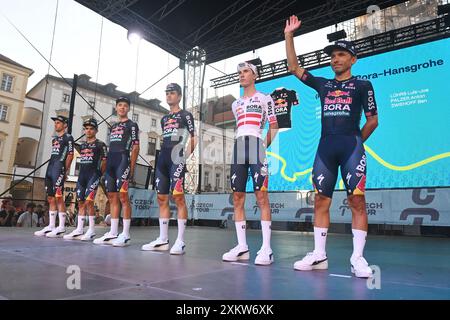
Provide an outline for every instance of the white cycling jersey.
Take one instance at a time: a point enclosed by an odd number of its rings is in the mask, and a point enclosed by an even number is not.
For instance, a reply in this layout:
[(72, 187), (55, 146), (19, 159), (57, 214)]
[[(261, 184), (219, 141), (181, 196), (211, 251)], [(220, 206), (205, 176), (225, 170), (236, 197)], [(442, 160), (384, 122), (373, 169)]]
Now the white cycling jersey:
[(266, 95), (258, 91), (251, 97), (242, 97), (233, 102), (232, 106), (232, 110), (236, 120), (237, 126), (235, 138), (243, 136), (253, 136), (262, 139), (262, 134), (267, 118), (270, 124), (277, 123), (277, 121), (274, 110), (274, 102), (270, 95)]

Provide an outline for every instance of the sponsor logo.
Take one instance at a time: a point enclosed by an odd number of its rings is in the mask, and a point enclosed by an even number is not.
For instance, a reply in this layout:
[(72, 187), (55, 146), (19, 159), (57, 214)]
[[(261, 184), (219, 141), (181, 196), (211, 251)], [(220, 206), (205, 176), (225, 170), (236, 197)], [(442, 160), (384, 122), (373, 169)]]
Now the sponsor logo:
[(175, 187), (173, 191), (173, 195), (180, 195), (184, 194), (183, 183), (184, 179), (182, 178), (181, 178), (177, 180)]
[(335, 97), (337, 97), (335, 98), (344, 96), (348, 97), (352, 94), (348, 91), (337, 90), (333, 91), (329, 91), (327, 95), (328, 96)]
[(321, 174), (317, 179), (319, 182), (319, 186), (322, 186), (322, 184), (325, 178), (323, 174)]

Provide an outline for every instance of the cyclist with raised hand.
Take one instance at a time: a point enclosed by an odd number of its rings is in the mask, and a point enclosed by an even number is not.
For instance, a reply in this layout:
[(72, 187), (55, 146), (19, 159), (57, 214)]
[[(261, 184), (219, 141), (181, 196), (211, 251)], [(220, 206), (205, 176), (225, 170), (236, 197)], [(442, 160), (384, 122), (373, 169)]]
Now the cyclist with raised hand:
[[(351, 270), (357, 277), (366, 278), (372, 276), (372, 271), (363, 255), (368, 227), (368, 218), (366, 210), (365, 192), (367, 161), (363, 144), (375, 130), (378, 124), (377, 108), (374, 91), (371, 82), (352, 77), (351, 66), (357, 62), (357, 54), (353, 43), (341, 40), (323, 49), (331, 58), (331, 67), (335, 74), (334, 80), (315, 76), (303, 68), (299, 66), (294, 44), (294, 32), (300, 28), (302, 22), (295, 16), (291, 16), (286, 22), (284, 31), (289, 71), (305, 84), (317, 91), (320, 97), (322, 107), (321, 116), (322, 132), (313, 168), (313, 182), (315, 193), (314, 251), (307, 254), (302, 260), (295, 262), (294, 269), (304, 271), (328, 268), (328, 261), (325, 248), (330, 218), (329, 210), (340, 167), (342, 176), (347, 192), (349, 205), (352, 212), (353, 253), (350, 259)], [(367, 120), (362, 129), (360, 127), (360, 120), (363, 111)]]

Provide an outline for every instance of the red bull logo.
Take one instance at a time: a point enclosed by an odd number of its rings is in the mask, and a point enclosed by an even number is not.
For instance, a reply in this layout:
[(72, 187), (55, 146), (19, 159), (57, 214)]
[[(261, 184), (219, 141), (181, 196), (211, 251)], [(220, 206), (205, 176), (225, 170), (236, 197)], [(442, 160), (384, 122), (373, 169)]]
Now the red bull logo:
[(353, 102), (353, 101), (352, 97), (350, 97), (344, 98), (340, 97), (333, 99), (326, 97), (325, 100), (325, 104), (352, 104)]
[(184, 193), (183, 183), (184, 179), (183, 178), (179, 178), (177, 182), (173, 191), (173, 194), (174, 196), (179, 195), (183, 195)]
[(86, 200), (87, 201), (94, 201), (95, 199), (96, 193), (97, 192), (94, 191), (90, 192)]
[(284, 99), (277, 99), (275, 102), (276, 105), (285, 104), (286, 102), (286, 100)]
[(63, 187), (57, 187), (56, 190), (55, 197), (57, 198), (61, 198), (63, 197), (62, 188)]
[(364, 175), (363, 175), (354, 192), (352, 193), (355, 195), (364, 195), (365, 193), (366, 180), (366, 176)]
[(269, 183), (268, 179), (268, 176), (266, 176), (262, 187), (261, 190), (261, 191), (266, 192), (268, 191), (268, 181)]
[(129, 183), (128, 181), (124, 181), (120, 190), (120, 193), (127, 193), (129, 188)]
[(332, 91), (328, 92), (327, 96), (336, 97), (336, 98), (344, 96), (348, 97), (352, 94), (349, 91), (335, 90), (336, 91)]

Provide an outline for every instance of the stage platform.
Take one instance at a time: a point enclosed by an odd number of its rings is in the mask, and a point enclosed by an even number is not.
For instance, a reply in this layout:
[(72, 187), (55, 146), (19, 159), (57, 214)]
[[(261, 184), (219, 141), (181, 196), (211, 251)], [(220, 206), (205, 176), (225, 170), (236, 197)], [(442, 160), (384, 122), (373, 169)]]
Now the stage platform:
[[(0, 299), (61, 299), (106, 300), (111, 299), (206, 300), (308, 300), (337, 299), (377, 300), (388, 299), (450, 299), (450, 238), (391, 236), (369, 236), (365, 255), (370, 265), (378, 265), (381, 271), (381, 288), (370, 290), (365, 279), (359, 279), (351, 276), (349, 262), (352, 249), (351, 235), (329, 234), (328, 242), (329, 271), (301, 272), (293, 270), (293, 263), (313, 248), (313, 233), (273, 231), (272, 241), (275, 263), (267, 267), (256, 266), (252, 263), (261, 244), (261, 233), (257, 230), (248, 230), (248, 240), (251, 251), (251, 260), (247, 263), (232, 264), (220, 261), (222, 254), (235, 245), (235, 233), (233, 225), (227, 229), (203, 227), (188, 227), (186, 234), (187, 253), (183, 256), (172, 256), (167, 253), (142, 252), (139, 247), (158, 236), (158, 227), (132, 227), (132, 245), (126, 248), (117, 248), (86, 243), (34, 237), (33, 233), (37, 229), (9, 228), (0, 228)], [(81, 290), (71, 290), (67, 289), (68, 266), (79, 266), (81, 273)], [(170, 238), (173, 243), (176, 237), (176, 227), (170, 227)], [(97, 227), (97, 235), (102, 235), (107, 229)]]

